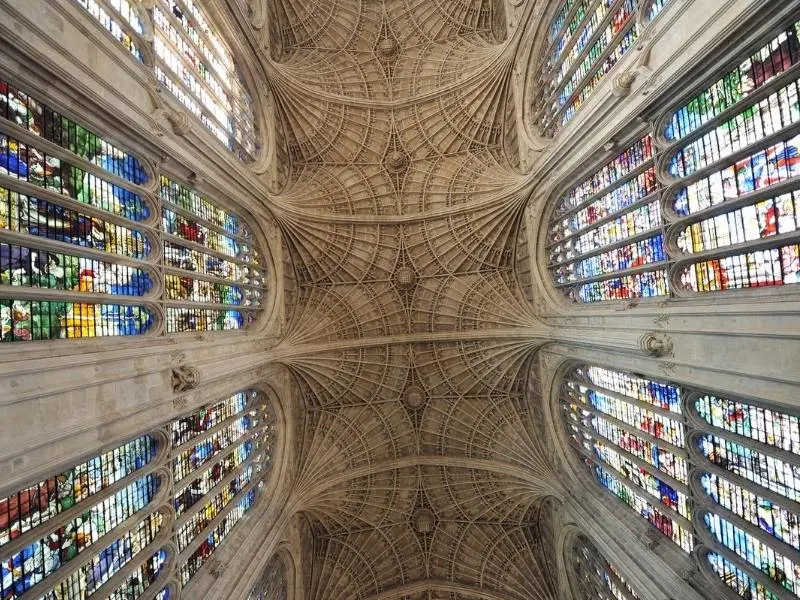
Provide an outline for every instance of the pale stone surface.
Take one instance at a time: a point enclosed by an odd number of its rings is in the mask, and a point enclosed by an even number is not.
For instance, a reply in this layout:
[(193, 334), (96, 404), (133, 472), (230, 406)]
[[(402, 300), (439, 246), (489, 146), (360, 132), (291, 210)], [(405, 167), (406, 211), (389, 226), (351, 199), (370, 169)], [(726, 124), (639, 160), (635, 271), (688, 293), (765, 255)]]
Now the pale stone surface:
[[(544, 234), (551, 201), (573, 180), (607, 155), (622, 126), (671, 101), (688, 69), (737, 26), (766, 9), (766, 0), (676, 0), (649, 28), (645, 47), (625, 57), (556, 140), (538, 138), (527, 115), (532, 68), (542, 50), (542, 28), (556, 3), (525, 0), (474, 2), (315, 0), (210, 1), (209, 6), (251, 83), (265, 138), (263, 164), (248, 166), (235, 159), (137, 63), (73, 1), (13, 0), (0, 4), (1, 73), (141, 156), (151, 167), (196, 184), (202, 192), (252, 217), (256, 238), (270, 250), (270, 304), (260, 328), (241, 334), (0, 345), (0, 495), (4, 495), (115, 444), (160, 427), (177, 416), (251, 385), (268, 385), (279, 411), (280, 442), (268, 490), (203, 571), (183, 591), (183, 598), (244, 598), (282, 558), (291, 599), (414, 598), (569, 600), (574, 593), (562, 552), (576, 530), (586, 533), (646, 599), (705, 597), (690, 559), (665, 540), (648, 551), (641, 542), (649, 526), (588, 481), (564, 446), (560, 416), (554, 407), (559, 370), (570, 361), (590, 362), (799, 409), (800, 304), (792, 293), (583, 306), (567, 305), (547, 280)], [(200, 383), (191, 387), (179, 376), (183, 369), (196, 369)]]

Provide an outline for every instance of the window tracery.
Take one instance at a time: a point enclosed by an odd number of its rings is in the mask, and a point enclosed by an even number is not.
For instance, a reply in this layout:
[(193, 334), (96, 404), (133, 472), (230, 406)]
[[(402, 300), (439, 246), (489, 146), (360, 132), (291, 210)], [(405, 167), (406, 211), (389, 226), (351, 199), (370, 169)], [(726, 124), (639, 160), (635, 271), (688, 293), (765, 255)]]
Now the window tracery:
[[(546, 58), (539, 69), (538, 78), (539, 90), (533, 100), (533, 118), (545, 135), (554, 135), (570, 121), (608, 73), (634, 44), (642, 32), (644, 26), (661, 12), (668, 0), (643, 1), (639, 0), (569, 0), (562, 3), (551, 23), (548, 36), (548, 47), (544, 54)], [(647, 22), (641, 22), (638, 17), (644, 9)]]
[[(263, 393), (249, 389), (169, 423), (164, 430), (136, 438), (0, 500), (0, 599), (9, 600), (23, 596), (65, 600), (78, 600), (94, 595), (104, 598), (134, 600), (157, 582), (163, 582), (174, 567), (172, 557), (196, 544), (188, 561), (178, 567), (182, 583), (186, 584), (256, 501), (271, 465), (274, 422), (272, 410)], [(162, 486), (167, 477), (164, 467), (173, 469), (173, 487)], [(162, 584), (157, 598), (170, 598), (170, 588)], [(230, 430), (228, 425), (241, 425), (240, 429)]]
[(199, 4), (191, 0), (159, 0), (152, 10), (155, 33), (154, 45), (157, 62), (155, 70), (158, 80), (227, 147), (243, 160), (253, 160), (256, 149), (255, 127), (251, 100), (240, 80), (232, 56), (220, 37), (215, 33)]
[[(0, 341), (13, 341), (138, 335), (163, 328), (167, 332), (240, 330), (257, 321), (264, 292), (264, 272), (252, 233), (237, 216), (189, 188), (160, 175), (160, 197), (154, 199), (146, 187), (153, 177), (138, 158), (10, 84), (0, 81)], [(151, 258), (152, 242), (162, 236), (164, 251), (157, 265)], [(153, 226), (153, 216), (161, 208), (161, 234)], [(165, 295), (164, 311), (154, 303), (156, 293)]]
[(584, 536), (576, 536), (570, 551), (571, 562), (576, 576), (581, 585), (581, 590), (587, 598), (594, 598), (598, 600), (641, 600), (617, 569), (607, 560), (590, 540)]
[(643, 376), (592, 366), (577, 366), (564, 377), (561, 396), (567, 434), (582, 461), (600, 483), (687, 552), (695, 551), (706, 571), (714, 574), (740, 597), (776, 599), (778, 588), (800, 596), (800, 515), (798, 497), (800, 482), (800, 421), (797, 415), (755, 403), (648, 379)]
[(800, 106), (799, 96), (800, 22), (793, 22), (755, 51), (742, 56), (735, 66), (661, 117), (658, 125), (594, 174), (561, 196), (552, 214), (547, 237), (548, 264), (556, 286), (572, 300), (583, 303), (609, 300), (670, 296), (790, 285), (800, 282), (800, 190), (796, 181), (799, 166)]
[[(156, 0), (153, 7), (146, 12), (137, 10), (135, 4), (127, 0), (76, 0), (93, 18), (139, 61), (152, 67), (157, 80), (222, 143), (242, 161), (249, 162), (254, 161), (257, 151), (257, 138), (252, 100), (244, 86), (230, 50), (212, 26), (199, 3), (192, 0)], [(153, 33), (152, 42), (145, 41), (144, 30), (146, 21)], [(142, 50), (149, 46), (155, 61), (146, 60)]]

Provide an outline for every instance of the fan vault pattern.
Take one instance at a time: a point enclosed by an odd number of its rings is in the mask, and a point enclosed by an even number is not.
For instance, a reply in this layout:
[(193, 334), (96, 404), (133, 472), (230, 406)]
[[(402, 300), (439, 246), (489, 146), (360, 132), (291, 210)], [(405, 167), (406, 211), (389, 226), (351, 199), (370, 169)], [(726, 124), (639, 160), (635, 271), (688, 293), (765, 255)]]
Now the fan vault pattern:
[(311, 521), (309, 597), (315, 600), (387, 599), (548, 600), (556, 597), (538, 525), (541, 501), (560, 490), (537, 443), (530, 407), (523, 400), (524, 373), (536, 343), (536, 321), (513, 276), (518, 229), (526, 196), (526, 177), (518, 168), (511, 78), (516, 33), (507, 38), (501, 2), (486, 0), (278, 0), (270, 3), (270, 54), (266, 67), (284, 139), (287, 183), (270, 201), (294, 266), (294, 307), (281, 355), (297, 381), (306, 405), (295, 504)]

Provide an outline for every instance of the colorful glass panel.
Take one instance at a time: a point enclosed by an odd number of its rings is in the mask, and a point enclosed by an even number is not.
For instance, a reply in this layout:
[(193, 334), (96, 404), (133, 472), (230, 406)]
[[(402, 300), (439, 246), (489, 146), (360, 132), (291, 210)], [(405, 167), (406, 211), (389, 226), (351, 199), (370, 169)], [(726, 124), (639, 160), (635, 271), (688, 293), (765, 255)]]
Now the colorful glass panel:
[(0, 284), (22, 287), (41, 288), (116, 295), (143, 296), (152, 289), (153, 283), (149, 274), (141, 269), (89, 258), (15, 245), (0, 243)]
[(698, 442), (698, 446), (703, 455), (714, 464), (756, 484), (795, 501), (800, 501), (800, 467), (777, 458), (754, 450), (737, 442), (712, 435), (703, 435)]
[(150, 252), (150, 246), (146, 237), (140, 232), (43, 200), (0, 187), (0, 228), (23, 233), (65, 243), (94, 249), (131, 258), (142, 259)]
[(138, 306), (105, 304), (92, 304), (57, 301), (41, 301), (18, 299), (0, 299), (0, 342), (8, 342), (68, 338), (112, 337), (144, 334), (153, 323), (153, 317), (147, 309)]
[(612, 468), (620, 475), (632, 483), (638, 488), (660, 500), (662, 504), (672, 509), (687, 519), (691, 518), (686, 494), (663, 481), (621, 454), (605, 443), (595, 441), (593, 444), (594, 454), (596, 458)]
[(718, 542), (734, 552), (758, 570), (790, 592), (800, 596), (799, 578), (800, 569), (790, 560), (740, 528), (717, 515), (709, 513), (705, 517), (706, 526)]
[(788, 285), (800, 283), (800, 244), (790, 244), (781, 247), (738, 254), (731, 256), (699, 262), (685, 269), (681, 274), (681, 281), (685, 288), (694, 291), (701, 292)]
[(756, 191), (764, 190), (776, 184), (786, 181), (800, 173), (800, 156), (797, 151), (800, 135), (791, 137), (756, 152), (751, 155), (726, 166), (680, 188), (675, 192), (674, 209), (680, 216), (687, 216), (723, 202), (738, 198)]
[(109, 532), (149, 504), (156, 492), (158, 481), (154, 475), (149, 475), (144, 478), (136, 481), (100, 502), (81, 514), (9, 557), (5, 557), (0, 564), (2, 579), (0, 586), (0, 598), (7, 598), (17, 596), (52, 574), (63, 565), (75, 558)]
[(116, 215), (137, 221), (145, 220), (150, 214), (149, 209), (139, 195), (85, 171), (67, 161), (48, 154), (42, 150), (0, 133), (0, 174), (7, 175), (65, 196), (77, 201), (97, 207)]
[(577, 371), (586, 377), (594, 384), (616, 393), (625, 395), (674, 413), (681, 413), (680, 387), (658, 382), (643, 377), (595, 366)]
[(195, 331), (226, 331), (242, 329), (250, 321), (246, 321), (241, 312), (236, 311), (198, 308), (168, 307), (166, 311), (166, 329), (168, 333), (175, 333)]
[(692, 534), (674, 521), (632, 488), (621, 481), (609, 471), (598, 465), (593, 465), (593, 471), (598, 481), (626, 504), (632, 508), (685, 551), (690, 553), (694, 546), (694, 540)]
[(601, 417), (593, 416), (590, 422), (592, 428), (597, 434), (643, 461), (653, 466), (684, 484), (688, 484), (688, 468), (685, 460), (660, 446), (648, 440), (633, 434)]
[(213, 428), (232, 417), (244, 411), (248, 403), (247, 393), (240, 392), (227, 399), (215, 404), (201, 408), (196, 412), (171, 422), (172, 441), (173, 447), (179, 446), (193, 439), (204, 432)]
[(712, 473), (705, 473), (701, 478), (701, 483), (704, 489), (715, 502), (766, 532), (770, 535), (800, 551), (800, 520), (796, 514), (785, 509), (769, 499), (735, 484), (724, 478)]
[(85, 9), (131, 53), (142, 63), (144, 60), (141, 50), (137, 47), (133, 38), (120, 23), (116, 16), (120, 17), (140, 36), (143, 32), (143, 26), (131, 4), (126, 0), (107, 0), (116, 13), (112, 17), (97, 0), (76, 0)]
[(651, 238), (606, 251), (591, 257), (576, 261), (554, 269), (555, 281), (560, 284), (591, 278), (629, 269), (638, 268), (666, 260), (663, 237), (661, 233)]
[(731, 245), (767, 239), (776, 235), (796, 232), (800, 227), (800, 191), (795, 191), (770, 198), (692, 224), (683, 231), (676, 241), (683, 252), (694, 253), (723, 248)]
[(176, 532), (176, 539), (179, 551), (183, 550), (196, 538), (198, 533), (203, 531), (213, 520), (244, 488), (250, 481), (253, 471), (252, 467), (248, 467), (221, 490), (209, 498), (205, 498), (202, 508), (191, 516)]
[(148, 179), (145, 169), (138, 159), (85, 128), (4, 81), (0, 80), (0, 117), (7, 119), (30, 132), (54, 143), (101, 168), (134, 184), (144, 184)]
[(241, 225), (236, 216), (228, 213), (221, 208), (215, 205), (206, 198), (180, 184), (161, 175), (160, 184), (161, 198), (195, 215), (199, 218), (215, 225), (231, 235), (236, 235), (240, 233)]
[(668, 166), (668, 172), (675, 177), (687, 177), (739, 151), (800, 121), (800, 105), (798, 101), (798, 82), (795, 80), (714, 128), (708, 131), (682, 148), (672, 156)]
[(753, 579), (744, 571), (719, 554), (715, 553), (709, 553), (707, 559), (712, 568), (726, 585), (736, 592), (739, 596), (753, 600), (779, 600), (778, 596)]
[(219, 545), (252, 506), (255, 500), (255, 490), (250, 490), (242, 499), (225, 517), (222, 521), (208, 536), (203, 542), (192, 554), (186, 563), (180, 566), (180, 576), (181, 582), (184, 586), (197, 572), (213, 553)]
[(173, 470), (176, 482), (182, 479), (190, 473), (194, 471), (246, 434), (253, 425), (253, 420), (248, 416), (243, 416), (230, 424), (216, 431), (208, 437), (194, 444), (177, 455), (173, 461)]
[(176, 491), (174, 502), (177, 516), (181, 516), (192, 506), (202, 499), (219, 483), (250, 457), (253, 449), (253, 444), (246, 443), (238, 446), (235, 450), (206, 470), (181, 490)]
[(646, 136), (621, 153), (614, 159), (608, 163), (589, 178), (566, 193), (562, 199), (556, 212), (561, 213), (575, 209), (607, 188), (626, 177), (644, 165), (653, 158), (652, 137)]
[(43, 600), (81, 600), (91, 595), (153, 542), (161, 527), (163, 519), (161, 513), (154, 513), (146, 518), (130, 531), (125, 533), (86, 564), (81, 567), (43, 596)]
[(718, 428), (800, 456), (800, 417), (746, 403), (706, 394), (694, 401), (697, 414), (711, 425)]
[(141, 565), (129, 575), (124, 583), (108, 596), (107, 600), (134, 600), (143, 594), (148, 587), (158, 578), (162, 568), (167, 560), (167, 552), (163, 550), (158, 550), (148, 561)]
[(0, 500), (0, 546), (45, 523), (55, 516), (105, 489), (145, 466), (155, 455), (157, 451), (154, 439), (149, 436), (142, 436), (79, 464), (74, 467)]
[(156, 31), (154, 46), (156, 55), (169, 72), (157, 65), (156, 76), (216, 137), (243, 160), (252, 160), (256, 149), (254, 120), (250, 98), (239, 80), (232, 58), (222, 41), (213, 31), (199, 5), (189, 0), (175, 1), (163, 0), (152, 11)]
[(596, 594), (598, 600), (641, 600), (620, 574), (618, 570), (602, 556), (595, 546), (585, 538), (580, 538), (575, 542), (572, 555), (579, 571), (587, 571), (596, 574), (596, 583), (591, 591)]
[(760, 89), (800, 61), (800, 42), (797, 37), (800, 32), (800, 21), (786, 29), (764, 46), (675, 112), (665, 130), (665, 134), (668, 139), (679, 139), (695, 131), (714, 118)]

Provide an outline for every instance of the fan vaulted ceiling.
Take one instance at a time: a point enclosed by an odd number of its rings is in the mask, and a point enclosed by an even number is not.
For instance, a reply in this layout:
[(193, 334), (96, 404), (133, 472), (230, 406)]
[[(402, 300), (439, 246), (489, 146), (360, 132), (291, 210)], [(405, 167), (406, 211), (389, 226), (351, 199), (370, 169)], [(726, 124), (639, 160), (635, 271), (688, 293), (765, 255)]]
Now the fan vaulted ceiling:
[(503, 11), (490, 0), (275, 0), (270, 2), (268, 74), (282, 136), (284, 182), (272, 203), (296, 272), (297, 290), (283, 354), (303, 393), (306, 413), (299, 469), (299, 505), (312, 523), (313, 553), (309, 592), (314, 600), (391, 599), (555, 599), (538, 534), (539, 500), (554, 492), (545, 461), (537, 448), (530, 406), (523, 397), (524, 371), (534, 345), (523, 331), (536, 322), (513, 274), (514, 252), (528, 178), (518, 170), (512, 76), (516, 38), (508, 35)]

